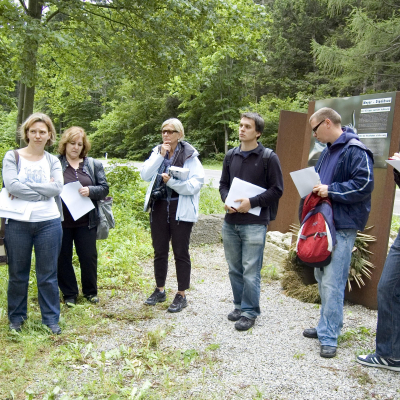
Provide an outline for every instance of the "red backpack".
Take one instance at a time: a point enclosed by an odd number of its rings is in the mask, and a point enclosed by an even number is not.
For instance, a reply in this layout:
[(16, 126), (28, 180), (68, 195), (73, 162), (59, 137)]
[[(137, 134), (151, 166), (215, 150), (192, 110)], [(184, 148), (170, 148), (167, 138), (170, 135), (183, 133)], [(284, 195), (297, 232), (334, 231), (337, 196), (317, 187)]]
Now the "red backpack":
[(301, 224), (296, 245), (296, 253), (301, 262), (311, 267), (318, 268), (322, 268), (330, 263), (332, 251), (336, 243), (336, 232), (334, 224), (331, 202), (329, 198), (323, 198), (311, 192), (306, 198), (303, 205), (301, 220)]

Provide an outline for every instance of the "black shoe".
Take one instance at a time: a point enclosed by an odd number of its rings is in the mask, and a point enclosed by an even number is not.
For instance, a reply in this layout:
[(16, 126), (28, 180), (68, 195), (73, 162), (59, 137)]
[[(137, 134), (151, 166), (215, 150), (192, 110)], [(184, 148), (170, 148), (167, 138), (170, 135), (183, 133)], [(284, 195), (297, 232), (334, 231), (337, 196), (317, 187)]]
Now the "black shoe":
[(325, 345), (321, 345), (320, 352), (320, 356), (326, 358), (332, 358), (336, 356), (336, 347), (332, 346)]
[(91, 303), (94, 304), (98, 304), (99, 302), (99, 298), (95, 295), (89, 295), (84, 297)]
[(155, 305), (159, 302), (164, 302), (166, 299), (166, 294), (165, 289), (162, 293), (157, 287), (152, 294), (144, 303), (148, 305)]
[(228, 319), (231, 321), (238, 321), (241, 317), (241, 310), (239, 309), (235, 309), (230, 313), (228, 315)]
[(254, 323), (255, 323), (255, 319), (250, 319), (244, 316), (241, 316), (239, 320), (235, 323), (235, 328), (240, 331), (246, 331), (252, 327), (253, 327)]
[(172, 313), (179, 312), (184, 308), (187, 307), (187, 302), (186, 295), (184, 298), (181, 294), (177, 293), (172, 303), (169, 307), (167, 311)]
[(310, 329), (305, 329), (303, 332), (303, 336), (307, 338), (309, 338), (318, 339), (317, 330), (314, 328), (308, 328)]
[(52, 332), (52, 333), (57, 335), (61, 334), (61, 329), (58, 324), (50, 324), (52, 325), (47, 325), (48, 327)]
[(75, 306), (76, 304), (77, 297), (76, 295), (74, 296), (68, 297), (64, 297), (64, 302), (67, 307), (71, 307), (70, 308)]
[(17, 332), (21, 332), (21, 327), (22, 329), (23, 322), (10, 322), (9, 327), (10, 330), (13, 331)]

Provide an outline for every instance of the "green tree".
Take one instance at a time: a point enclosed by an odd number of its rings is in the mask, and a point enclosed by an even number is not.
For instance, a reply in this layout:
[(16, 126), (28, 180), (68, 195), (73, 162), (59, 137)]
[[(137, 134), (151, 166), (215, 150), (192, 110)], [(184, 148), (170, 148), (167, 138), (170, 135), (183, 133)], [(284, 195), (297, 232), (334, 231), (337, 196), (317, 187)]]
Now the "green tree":
[(343, 30), (332, 33), (330, 39), (324, 43), (314, 40), (312, 47), (319, 67), (333, 79), (343, 92), (351, 94), (357, 94), (369, 92), (399, 90), (400, 86), (398, 64), (400, 60), (400, 5), (399, 1), (356, 0), (326, 0), (333, 16), (347, 10), (346, 26)]

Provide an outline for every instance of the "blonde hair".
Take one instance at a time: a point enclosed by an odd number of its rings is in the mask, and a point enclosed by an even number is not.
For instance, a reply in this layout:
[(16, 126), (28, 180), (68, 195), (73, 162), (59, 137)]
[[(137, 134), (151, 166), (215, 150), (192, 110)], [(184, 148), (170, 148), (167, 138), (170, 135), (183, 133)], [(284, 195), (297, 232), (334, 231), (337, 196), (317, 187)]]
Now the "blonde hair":
[(30, 128), (33, 124), (37, 122), (41, 122), (45, 123), (47, 127), (50, 134), (50, 137), (46, 143), (46, 145), (51, 145), (55, 142), (56, 138), (56, 131), (53, 123), (49, 116), (45, 114), (41, 113), (33, 113), (22, 123), (19, 129), (20, 137), (24, 140), (26, 144), (29, 144), (28, 132)]
[(327, 107), (323, 107), (317, 111), (310, 117), (309, 121), (310, 123), (312, 119), (318, 119), (322, 121), (323, 120), (328, 119), (335, 125), (341, 125), (341, 116), (336, 111), (332, 109)]
[(82, 135), (82, 139), (83, 145), (82, 150), (79, 156), (81, 158), (85, 158), (90, 149), (91, 145), (83, 128), (76, 126), (74, 126), (67, 129), (63, 134), (60, 140), (58, 147), (58, 152), (62, 155), (66, 156), (66, 147), (67, 143), (71, 143), (77, 136)]
[(176, 118), (170, 118), (163, 122), (161, 129), (163, 129), (165, 125), (166, 125), (170, 124), (174, 126), (175, 130), (177, 130), (180, 134), (181, 132), (181, 138), (180, 136), (179, 141), (183, 139), (185, 135), (183, 126), (180, 120)]

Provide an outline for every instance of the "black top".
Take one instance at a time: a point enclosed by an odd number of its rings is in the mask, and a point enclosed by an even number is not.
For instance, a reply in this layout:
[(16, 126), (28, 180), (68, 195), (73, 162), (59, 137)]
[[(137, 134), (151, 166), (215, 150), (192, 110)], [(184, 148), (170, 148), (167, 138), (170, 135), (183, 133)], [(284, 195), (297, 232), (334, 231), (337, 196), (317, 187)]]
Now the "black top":
[[(93, 185), (92, 178), (83, 171), (83, 167), (84, 163), (81, 162), (78, 169), (76, 170), (68, 164), (64, 172), (64, 184), (79, 181), (84, 187)], [(82, 217), (75, 221), (74, 220), (64, 202), (62, 202), (64, 219), (62, 223), (62, 228), (73, 228), (77, 227), (88, 226), (89, 222), (89, 213), (82, 216)]]
[(239, 150), (232, 155), (228, 168), (225, 156), (219, 189), (222, 201), (224, 202), (227, 196), (234, 177), (236, 177), (247, 182), (266, 188), (265, 192), (250, 199), (251, 209), (258, 206), (262, 207), (260, 217), (249, 213), (238, 213), (226, 214), (225, 219), (227, 223), (240, 225), (253, 224), (258, 224), (267, 225), (270, 219), (268, 207), (281, 197), (283, 192), (283, 179), (279, 160), (276, 154), (272, 153), (268, 161), (267, 176), (265, 176), (265, 172), (263, 158), (264, 146), (259, 143), (257, 147), (249, 152), (246, 158)]

